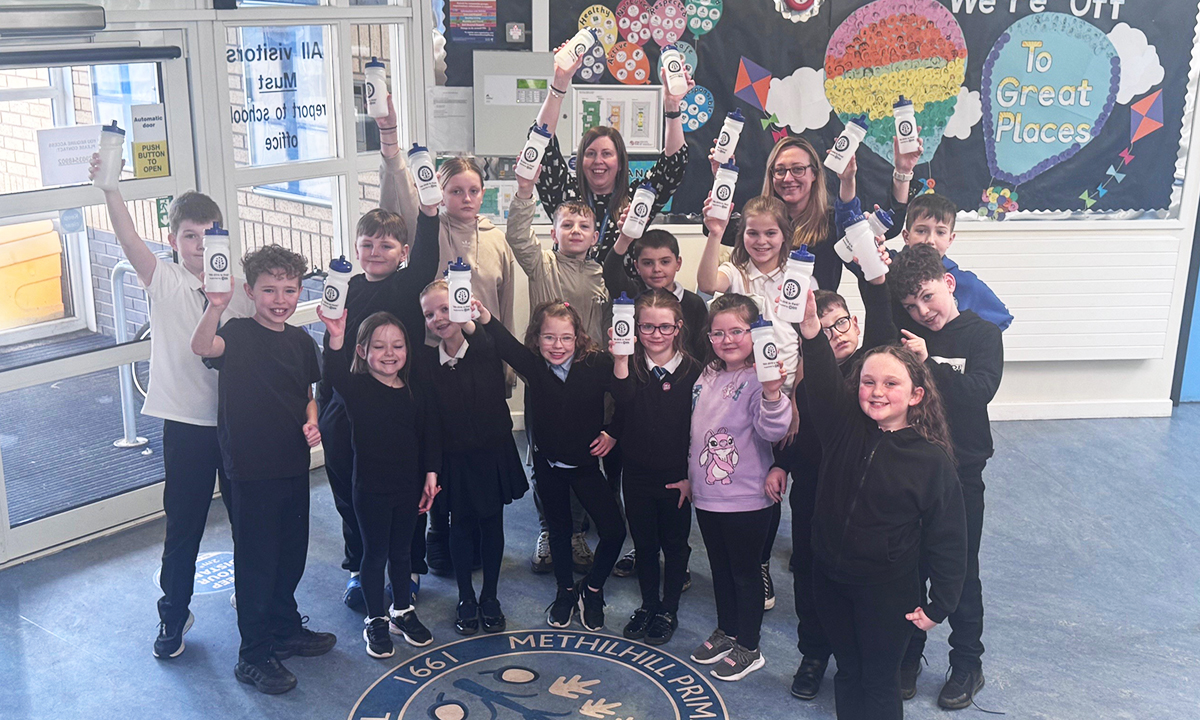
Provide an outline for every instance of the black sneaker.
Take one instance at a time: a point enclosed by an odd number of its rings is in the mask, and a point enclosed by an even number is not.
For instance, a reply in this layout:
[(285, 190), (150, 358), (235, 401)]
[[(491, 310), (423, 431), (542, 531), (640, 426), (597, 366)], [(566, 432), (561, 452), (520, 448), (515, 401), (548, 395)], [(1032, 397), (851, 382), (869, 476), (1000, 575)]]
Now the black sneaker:
[(791, 685), (791, 695), (803, 700), (813, 700), (819, 692), (826, 670), (828, 662), (827, 657), (824, 661), (803, 657)]
[(762, 577), (764, 588), (764, 611), (772, 610), (775, 605), (776, 600), (773, 582), (770, 573), (770, 568), (769, 563), (762, 563), (761, 568)]
[(153, 656), (160, 659), (169, 659), (177, 657), (185, 650), (184, 636), (192, 626), (194, 622), (194, 615), (189, 611), (187, 618), (183, 620), (170, 623), (160, 622), (158, 635), (153, 646)]
[(916, 682), (923, 669), (921, 662), (924, 656), (920, 656), (912, 660), (906, 658), (902, 663), (900, 669), (900, 680), (901, 696), (904, 701), (913, 698), (916, 693)]
[(945, 709), (954, 710), (967, 708), (972, 704), (974, 695), (982, 689), (985, 681), (982, 670), (962, 670), (952, 666), (950, 676), (944, 685), (938, 697), (938, 705)]
[(559, 588), (555, 600), (547, 609), (547, 621), (549, 626), (557, 628), (564, 628), (569, 627), (572, 617), (575, 611), (577, 598), (574, 588)]
[(612, 575), (616, 577), (628, 577), (634, 574), (636, 569), (636, 555), (635, 550), (631, 549), (620, 558), (614, 566)]
[(366, 646), (366, 653), (373, 658), (388, 658), (394, 655), (394, 647), (388, 628), (388, 619), (384, 617), (366, 618), (363, 636)]
[(283, 666), (275, 656), (270, 655), (263, 662), (252, 664), (240, 659), (235, 667), (234, 674), (238, 681), (254, 685), (257, 690), (265, 694), (282, 694), (296, 687), (297, 679), (287, 668)]
[(500, 603), (497, 598), (491, 598), (480, 601), (480, 615), (484, 632), (489, 633), (494, 633), (503, 632), (506, 628), (506, 618), (502, 611)]
[(427, 565), (431, 573), (440, 577), (447, 577), (453, 575), (454, 571), (449, 546), (449, 534), (444, 532), (428, 532), (426, 539), (427, 548), (426, 553)]
[[(287, 659), (293, 656), (312, 657), (323, 655), (328, 652), (335, 646), (337, 639), (333, 633), (317, 632), (301, 627), (297, 632), (287, 638), (274, 640), (274, 655), (280, 660)], [(303, 622), (307, 622), (307, 618), (303, 618)]]
[(644, 642), (652, 646), (659, 646), (669, 642), (678, 626), (678, 621), (675, 614), (661, 609), (653, 617), (646, 631)]
[(389, 629), (391, 633), (401, 635), (409, 645), (420, 647), (427, 646), (433, 642), (432, 634), (421, 622), (417, 616), (414, 607), (410, 606), (408, 608), (397, 611), (393, 606), (390, 610), (390, 618)]
[(579, 617), (582, 625), (589, 631), (598, 631), (604, 628), (604, 602), (602, 589), (594, 591), (587, 587), (587, 581), (584, 577), (576, 584), (576, 591), (578, 602)]
[(479, 606), (477, 602), (473, 599), (460, 601), (457, 607), (455, 625), (456, 632), (461, 635), (468, 636), (476, 634), (479, 629)]
[(645, 637), (647, 628), (654, 614), (653, 610), (643, 607), (638, 607), (633, 613), (623, 630), (623, 636), (628, 639), (635, 640), (639, 640)]

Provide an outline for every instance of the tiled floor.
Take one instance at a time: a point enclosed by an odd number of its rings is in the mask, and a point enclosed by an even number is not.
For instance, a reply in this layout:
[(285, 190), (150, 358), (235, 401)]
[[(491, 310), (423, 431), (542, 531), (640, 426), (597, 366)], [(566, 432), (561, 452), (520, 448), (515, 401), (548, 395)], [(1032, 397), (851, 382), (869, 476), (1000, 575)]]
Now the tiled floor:
[[(1169, 419), (995, 423), (997, 453), (986, 471), (988, 507), (982, 555), (987, 613), (985, 669), (988, 683), (978, 702), (1011, 718), (1194, 718), (1200, 716), (1200, 620), (1196, 598), (1200, 585), (1200, 493), (1200, 406), (1183, 406)], [(161, 521), (0, 572), (0, 718), (345, 718), (367, 687), (414, 653), (402, 648), (391, 661), (375, 661), (365, 655), (360, 638), (362, 619), (338, 603), (345, 575), (339, 568), (339, 526), (322, 472), (313, 473), (312, 543), (299, 601), (314, 628), (335, 631), (341, 640), (328, 656), (286, 662), (301, 680), (298, 689), (282, 697), (264, 697), (232, 678), (237, 642), (234, 611), (225, 592), (195, 597), (196, 624), (188, 635), (186, 653), (172, 662), (155, 661), (149, 652), (156, 628), (154, 575), (162, 536)], [(764, 621), (766, 668), (743, 681), (719, 686), (731, 718), (833, 718), (832, 682), (812, 704), (793, 699), (786, 690), (798, 658), (794, 646), (795, 620), (786, 569), (789, 540), (786, 516), (773, 561), (780, 600)], [(530, 575), (526, 561), (535, 539), (532, 500), (528, 496), (510, 509), (501, 595), (512, 628), (545, 628), (542, 612), (554, 593), (551, 577)], [(692, 568), (695, 585), (684, 597), (679, 634), (664, 650), (682, 657), (712, 629), (713, 605), (706, 558), (696, 532)], [(458, 640), (450, 626), (456, 595), (452, 581), (428, 577), (417, 605), (439, 644)], [(918, 697), (904, 705), (908, 718), (946, 718), (933, 702), (945, 668), (945, 628), (936, 630), (927, 653), (930, 664), (918, 682)], [(608, 585), (609, 629), (617, 632), (638, 600), (634, 579), (612, 579)], [(224, 509), (214, 502), (204, 551), (230, 549)], [(500, 705), (494, 720), (523, 717)], [(426, 718), (424, 709), (403, 716)]]

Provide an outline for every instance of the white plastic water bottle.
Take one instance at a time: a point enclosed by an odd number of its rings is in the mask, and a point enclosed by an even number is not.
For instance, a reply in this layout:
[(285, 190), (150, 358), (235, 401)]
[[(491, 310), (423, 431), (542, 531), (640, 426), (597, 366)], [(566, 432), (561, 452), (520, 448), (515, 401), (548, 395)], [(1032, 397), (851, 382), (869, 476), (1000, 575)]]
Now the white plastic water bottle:
[(738, 167), (731, 162), (727, 162), (719, 167), (714, 177), (714, 184), (712, 190), (711, 214), (715, 219), (729, 220), (734, 192), (738, 177)]
[(685, 67), (685, 60), (683, 55), (674, 44), (664, 47), (660, 60), (665, 72), (665, 77), (668, 94), (675, 96), (682, 96), (688, 91)]
[(634, 354), (635, 340), (634, 332), (635, 324), (635, 301), (622, 292), (620, 296), (613, 300), (612, 335), (612, 353), (616, 356), (628, 356)]
[(789, 254), (776, 313), (776, 317), (781, 321), (791, 323), (798, 323), (803, 320), (815, 265), (815, 256), (807, 250), (807, 244), (802, 244), (800, 248)]
[(330, 262), (329, 269), (325, 280), (321, 302), (322, 311), (326, 318), (335, 319), (342, 317), (346, 303), (348, 286), (353, 269), (352, 265), (343, 255)]
[(440, 204), (443, 198), (443, 194), (437, 179), (435, 167), (431, 153), (424, 147), (414, 143), (408, 154), (409, 171), (416, 186), (421, 204), (431, 206)]
[(825, 166), (836, 174), (844, 172), (850, 160), (855, 154), (868, 129), (865, 117), (856, 117), (847, 122), (842, 132), (835, 140), (825, 160)]
[(772, 322), (761, 317), (750, 326), (753, 343), (753, 351), (757, 378), (761, 382), (767, 382), (781, 379), (778, 357), (778, 349)]
[(648, 222), (656, 197), (655, 187), (648, 183), (643, 183), (634, 193), (625, 222), (621, 228), (621, 232), (632, 239), (637, 239), (641, 237)]
[(918, 133), (915, 118), (915, 110), (912, 101), (901, 95), (893, 107), (898, 148), (900, 153), (909, 153), (917, 151), (919, 147), (918, 140)]
[(460, 257), (448, 265), (447, 281), (449, 288), (449, 321), (459, 323), (465, 323), (472, 319), (471, 315), (472, 287), (471, 283), (472, 277), (471, 267)]
[(377, 119), (387, 116), (387, 104), (386, 100), (388, 93), (385, 65), (372, 55), (371, 61), (365, 64), (365, 77), (366, 107), (368, 116)]
[(534, 127), (517, 161), (515, 171), (517, 176), (529, 180), (534, 179), (552, 135), (545, 123)]
[(714, 150), (714, 158), (719, 165), (729, 162), (735, 151), (745, 119), (738, 108), (732, 112), (728, 113), (723, 125)]
[(118, 127), (115, 119), (111, 124), (103, 126), (100, 134), (99, 151), (99, 166), (92, 182), (94, 186), (106, 191), (116, 190), (119, 182), (120, 173), (122, 168), (122, 158), (125, 139), (125, 131)]
[(581, 28), (555, 55), (555, 64), (565, 70), (569, 69), (577, 60), (590, 50), (597, 41), (595, 33), (589, 28)]
[(875, 240), (875, 235), (883, 235), (891, 225), (891, 216), (884, 210), (878, 210), (875, 215), (856, 215), (851, 218), (845, 232), (845, 236), (836, 243), (835, 250), (842, 261), (849, 262), (856, 258), (866, 280), (871, 281), (887, 274), (889, 266), (881, 259)]
[(204, 291), (209, 292), (230, 292), (232, 288), (232, 282), (229, 232), (214, 221), (212, 226), (205, 231), (203, 247), (204, 253)]

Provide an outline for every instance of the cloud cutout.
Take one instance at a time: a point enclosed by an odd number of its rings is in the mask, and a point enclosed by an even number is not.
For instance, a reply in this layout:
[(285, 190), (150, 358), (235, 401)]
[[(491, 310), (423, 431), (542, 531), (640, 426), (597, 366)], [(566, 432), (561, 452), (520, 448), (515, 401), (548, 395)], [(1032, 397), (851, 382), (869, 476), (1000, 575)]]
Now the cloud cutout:
[(946, 124), (943, 135), (960, 139), (967, 139), (970, 135), (974, 126), (980, 122), (982, 115), (980, 96), (979, 91), (971, 91), (964, 87), (960, 87), (955, 106), (954, 112)]
[(782, 79), (772, 78), (766, 106), (767, 112), (776, 114), (782, 123), (796, 133), (823, 127), (828, 123), (832, 108), (824, 93), (825, 72), (823, 68), (817, 69), (801, 67), (790, 76)]
[(1116, 25), (1108, 35), (1119, 56), (1121, 68), (1121, 75), (1117, 99), (1118, 104), (1126, 104), (1164, 80), (1164, 70), (1160, 62), (1155, 46), (1149, 45), (1144, 33), (1123, 22)]

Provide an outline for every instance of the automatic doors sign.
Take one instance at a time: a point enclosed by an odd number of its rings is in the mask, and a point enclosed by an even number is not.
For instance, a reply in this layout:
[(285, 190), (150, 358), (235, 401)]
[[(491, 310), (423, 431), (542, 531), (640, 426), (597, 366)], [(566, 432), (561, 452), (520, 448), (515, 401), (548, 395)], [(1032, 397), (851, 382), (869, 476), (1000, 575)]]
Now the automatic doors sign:
[[(235, 590), (234, 557), (232, 552), (211, 552), (200, 554), (197, 558), (193, 594), (199, 595)], [(160, 571), (155, 573), (154, 581), (156, 585), (161, 587)]]
[(598, 720), (728, 720), (724, 702), (703, 673), (659, 649), (607, 635), (584, 632), (534, 630), (483, 636), (452, 643), (416, 656), (379, 679), (362, 696), (349, 715), (350, 720), (496, 720), (501, 717), (528, 720), (555, 720), (559, 718), (594, 718)]

